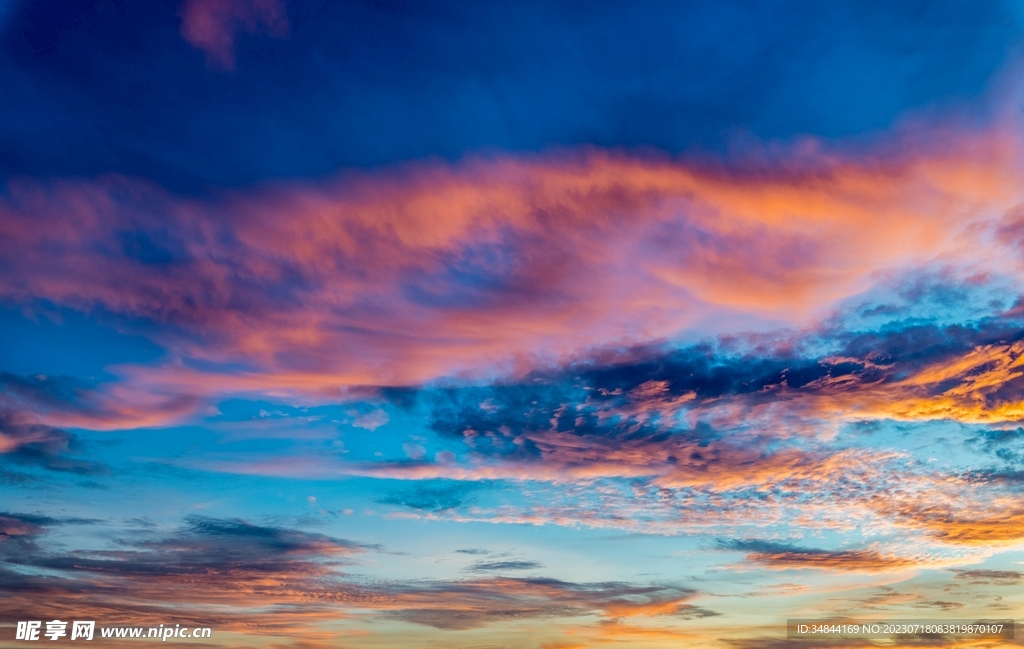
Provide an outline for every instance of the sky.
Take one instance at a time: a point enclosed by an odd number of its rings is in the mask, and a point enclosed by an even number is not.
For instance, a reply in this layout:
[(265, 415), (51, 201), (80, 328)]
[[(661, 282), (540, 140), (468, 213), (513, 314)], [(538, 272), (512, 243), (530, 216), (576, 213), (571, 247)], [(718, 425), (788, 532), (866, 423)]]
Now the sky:
[(94, 620), (98, 627), (209, 626), (213, 636), (185, 647), (440, 649), (1013, 647), (1024, 640), (922, 637), (809, 642), (786, 639), (787, 619), (1015, 619), (1024, 605), (1024, 4), (1017, 2), (461, 2), (233, 0), (0, 2), (0, 644), (31, 647), (15, 635), (18, 621)]

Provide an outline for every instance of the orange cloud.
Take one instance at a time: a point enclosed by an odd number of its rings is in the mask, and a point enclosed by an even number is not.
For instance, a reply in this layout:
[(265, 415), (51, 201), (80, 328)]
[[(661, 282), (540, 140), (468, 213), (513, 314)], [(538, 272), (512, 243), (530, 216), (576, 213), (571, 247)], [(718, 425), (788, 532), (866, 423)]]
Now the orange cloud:
[(987, 131), (953, 137), (940, 131), (928, 142), (900, 133), (901, 155), (793, 150), (767, 168), (741, 162), (730, 168), (591, 150), (519, 158), (471, 159), (454, 166), (425, 163), (313, 185), (292, 183), (233, 193), (211, 201), (185, 200), (133, 179), (107, 178), (92, 182), (14, 183), (0, 206), (0, 252), (5, 260), (4, 300), (27, 305), (41, 299), (71, 308), (142, 320), (171, 354), (167, 363), (155, 368), (123, 368), (137, 389), (191, 396), (245, 392), (334, 397), (354, 385), (411, 385), (442, 376), (478, 376), (521, 372), (539, 361), (561, 359), (596, 345), (663, 338), (703, 327), (805, 325), (836, 302), (870, 287), (879, 271), (938, 263), (1017, 271), (1012, 244), (988, 245), (986, 260), (975, 254), (1003, 213), (1022, 202), (1018, 125), (1002, 123)]
[(1017, 498), (1002, 497), (994, 502), (965, 503), (959, 507), (944, 505), (930, 506), (926, 504), (904, 507), (899, 513), (898, 522), (904, 526), (921, 529), (946, 543), (973, 546), (1017, 545), (1024, 541), (1024, 513)]
[(438, 580), (364, 582), (338, 570), (361, 554), (381, 548), (291, 529), (253, 525), (243, 521), (191, 517), (182, 528), (162, 536), (149, 533), (132, 542), (122, 542), (112, 550), (79, 551), (68, 554), (50, 550), (40, 542), (48, 527), (63, 524), (57, 519), (12, 514), (0, 516), (0, 593), (11, 596), (10, 615), (24, 619), (75, 615), (99, 620), (108, 625), (145, 625), (147, 619), (172, 620), (183, 625), (215, 627), (216, 632), (254, 633), (317, 638), (327, 624), (360, 617), (364, 632), (388, 621), (402, 621), (449, 631), (479, 628), (509, 620), (574, 618), (596, 616), (605, 619), (674, 616), (697, 618), (715, 614), (691, 603), (697, 592), (683, 587), (615, 582), (575, 583), (545, 578), (518, 579), (499, 577), (452, 581)]
[[(902, 419), (950, 419), (967, 423), (997, 423), (1019, 421), (1024, 417), (1024, 381), (1019, 380), (1024, 374), (1024, 341), (1011, 344), (991, 345), (977, 348), (963, 356), (931, 366), (892, 387), (897, 394), (905, 388), (909, 393), (903, 400), (895, 402), (889, 409), (888, 415)], [(937, 384), (955, 384), (934, 395), (918, 397), (912, 393), (922, 388), (927, 389)]]
[(932, 561), (921, 557), (911, 558), (882, 553), (873, 549), (855, 550), (820, 550), (770, 542), (752, 541), (738, 541), (727, 545), (728, 549), (744, 551), (746, 560), (777, 570), (798, 569), (815, 569), (840, 572), (891, 573), (920, 567)]

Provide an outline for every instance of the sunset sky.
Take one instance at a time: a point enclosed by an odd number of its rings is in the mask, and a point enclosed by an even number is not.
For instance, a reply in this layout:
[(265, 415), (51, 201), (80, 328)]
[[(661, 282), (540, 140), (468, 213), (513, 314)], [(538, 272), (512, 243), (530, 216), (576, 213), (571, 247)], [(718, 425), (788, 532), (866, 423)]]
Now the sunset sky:
[[(1024, 618), (1024, 2), (546, 2), (235, 0), (48, 2), (0, 0), (0, 647), (32, 646), (14, 639), (18, 620), (95, 620), (98, 626), (205, 626), (215, 647), (393, 649), (810, 648), (785, 639), (787, 618)], [(904, 646), (997, 647), (1024, 644), (1018, 641), (918, 641)], [(826, 645), (869, 648), (867, 639)]]

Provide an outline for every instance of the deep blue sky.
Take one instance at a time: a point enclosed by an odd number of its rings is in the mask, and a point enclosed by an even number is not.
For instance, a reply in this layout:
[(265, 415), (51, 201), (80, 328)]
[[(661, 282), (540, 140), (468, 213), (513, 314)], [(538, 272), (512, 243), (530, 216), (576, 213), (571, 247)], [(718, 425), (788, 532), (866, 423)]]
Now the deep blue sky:
[(13, 2), (1, 13), (0, 99), (0, 173), (6, 181), (13, 176), (93, 176), (110, 172), (146, 177), (179, 192), (249, 184), (263, 179), (318, 176), (347, 167), (365, 167), (430, 156), (454, 158), (476, 151), (533, 151), (561, 145), (648, 146), (674, 153), (697, 149), (722, 150), (736, 134), (772, 138), (808, 133), (831, 138), (868, 133), (888, 126), (909, 108), (976, 97), (1003, 64), (1021, 33), (1021, 12), (998, 2), (444, 2), (291, 2), (287, 7), (291, 35), (285, 40), (240, 33), (234, 73), (208, 70), (203, 54), (180, 38), (176, 3), (102, 2)]

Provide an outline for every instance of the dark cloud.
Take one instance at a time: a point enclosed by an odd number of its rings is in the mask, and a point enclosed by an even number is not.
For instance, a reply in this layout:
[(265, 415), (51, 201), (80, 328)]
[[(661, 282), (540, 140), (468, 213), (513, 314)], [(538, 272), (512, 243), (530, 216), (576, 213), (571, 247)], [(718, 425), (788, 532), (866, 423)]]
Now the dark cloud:
[(0, 372), (0, 391), (7, 399), (14, 399), (35, 410), (65, 410), (83, 407), (83, 397), (91, 386), (85, 382), (69, 376), (50, 376), (44, 375), (22, 376), (6, 372)]
[[(535, 440), (537, 430), (584, 436), (609, 436), (627, 439), (667, 437), (667, 431), (705, 445), (719, 435), (705, 424), (686, 431), (665, 417), (672, 413), (668, 406), (683, 402), (690, 411), (726, 399), (740, 399), (748, 407), (777, 401), (779, 388), (791, 397), (854, 392), (863, 385), (883, 386), (896, 383), (928, 366), (961, 357), (977, 348), (995, 344), (1010, 345), (1024, 338), (1024, 322), (1013, 318), (987, 318), (972, 326), (923, 323), (894, 323), (870, 332), (846, 330), (840, 320), (798, 341), (782, 337), (760, 341), (732, 337), (679, 349), (649, 346), (622, 351), (599, 351), (586, 360), (563, 367), (536, 371), (521, 380), (469, 387), (426, 388), (413, 398), (407, 389), (392, 395), (405, 406), (415, 402), (426, 404), (432, 428), (441, 436), (465, 440), (475, 453), (528, 460), (544, 455)], [(1017, 399), (1024, 393), (1024, 385), (1012, 380), (986, 396), (991, 406)], [(964, 377), (951, 377), (946, 383), (937, 382), (920, 396), (943, 393)], [(992, 432), (991, 444), (1011, 441), (1016, 436)], [(801, 350), (819, 349), (830, 347), (828, 354), (801, 355)]]
[(0, 557), (24, 555), (39, 550), (35, 540), (46, 532), (48, 527), (57, 524), (58, 520), (45, 516), (0, 512)]
[(0, 452), (8, 462), (24, 466), (38, 467), (54, 471), (87, 475), (109, 473), (108, 468), (100, 463), (82, 459), (83, 446), (79, 437), (61, 428), (40, 423), (49, 412), (83, 412), (90, 409), (85, 402), (88, 385), (78, 380), (64, 376), (51, 377), (40, 375), (29, 377), (2, 372), (0, 376)]
[(390, 591), (397, 604), (401, 602), (418, 603), (416, 607), (400, 606), (384, 616), (442, 629), (469, 629), (504, 620), (532, 618), (574, 617), (597, 614), (606, 619), (637, 616), (661, 616), (707, 617), (717, 613), (685, 602), (696, 594), (691, 589), (669, 586), (641, 586), (619, 582), (575, 583), (551, 579), (518, 579), (500, 577), (470, 581), (396, 585)]
[(800, 569), (809, 568), (848, 572), (882, 572), (917, 566), (917, 560), (882, 554), (874, 550), (823, 550), (767, 541), (747, 539), (743, 540), (719, 541), (719, 548), (726, 550), (744, 552), (747, 561), (778, 569)]
[(113, 383), (97, 384), (72, 377), (42, 375), (23, 376), (0, 371), (0, 412), (5, 417), (7, 425), (45, 425), (78, 427), (87, 429), (134, 428), (148, 425), (165, 416), (177, 416), (193, 411), (200, 400), (194, 395), (177, 393), (158, 403), (149, 402), (143, 407), (129, 399), (112, 395)]
[(998, 470), (993, 470), (986, 472), (989, 478), (997, 481), (1013, 483), (1024, 482), (1024, 428), (1000, 429), (994, 428), (975, 431), (973, 436), (966, 440), (968, 444), (977, 448), (981, 451), (988, 453), (1003, 463), (1003, 467)]
[(953, 610), (966, 607), (964, 604), (957, 602), (952, 602), (937, 600), (932, 600), (928, 601), (925, 601), (913, 604), (913, 607), (918, 608), (933, 609), (937, 609), (945, 611)]
[(330, 566), (345, 563), (348, 556), (377, 548), (323, 535), (276, 527), (254, 525), (240, 520), (215, 519), (192, 516), (187, 519), (184, 527), (168, 537), (119, 542), (120, 549), (90, 552), (81, 551), (66, 555), (36, 554), (9, 560), (14, 563), (58, 570), (101, 573), (107, 575), (168, 577), (192, 574), (250, 578), (262, 574), (322, 574), (328, 572)]
[(101, 463), (84, 460), (78, 457), (83, 450), (81, 442), (77, 436), (64, 430), (41, 424), (12, 424), (9, 414), (0, 413), (0, 430), (6, 438), (11, 449), (3, 454), (4, 459), (12, 464), (82, 475), (102, 475), (110, 473), (110, 469)]
[[(14, 616), (77, 615), (94, 616), (111, 624), (126, 623), (142, 614), (153, 616), (174, 614), (175, 620), (232, 629), (252, 629), (251, 615), (231, 611), (258, 608), (270, 611), (258, 624), (263, 629), (293, 632), (298, 628), (336, 617), (353, 608), (375, 612), (378, 616), (446, 629), (476, 628), (496, 621), (598, 615), (608, 620), (638, 615), (705, 616), (715, 613), (687, 603), (696, 593), (691, 589), (668, 585), (639, 585), (619, 582), (575, 583), (543, 578), (523, 579), (488, 577), (457, 581), (365, 581), (338, 570), (354, 556), (377, 547), (289, 528), (256, 525), (238, 520), (191, 517), (180, 528), (162, 536), (151, 526), (134, 531), (133, 540), (119, 540), (113, 549), (58, 553), (38, 542), (50, 527), (67, 522), (47, 517), (19, 514), (0, 516), (0, 550), (6, 549), (0, 569), (0, 596), (12, 597), (8, 613)], [(509, 561), (504, 569), (540, 567), (534, 563)], [(46, 569), (48, 577), (39, 577), (39, 568)]]
[(0, 512), (0, 519), (8, 521), (17, 521), (36, 526), (45, 526), (58, 524), (62, 521), (58, 519), (43, 515), (27, 514), (20, 514)]
[(91, 524), (99, 522), (92, 519), (70, 518), (55, 518), (43, 515), (22, 513), (0, 512), (0, 561), (11, 562), (17, 562), (33, 556), (38, 556), (41, 551), (37, 542), (39, 538), (47, 534), (52, 527), (69, 524)]
[[(817, 444), (823, 422), (841, 423), (859, 409), (868, 420), (953, 418), (968, 423), (984, 421), (1024, 399), (1024, 381), (1009, 369), (1020, 355), (1024, 321), (1002, 314), (961, 325), (943, 325), (923, 319), (892, 320), (868, 330), (854, 328), (845, 312), (808, 333), (723, 338), (679, 349), (657, 344), (624, 350), (599, 350), (566, 365), (537, 370), (521, 378), (484, 385), (452, 385), (394, 392), (403, 407), (423, 409), (433, 430), (444, 439), (461, 441), (465, 466), (501, 467), (475, 475), (547, 480), (633, 475), (670, 490), (706, 486), (728, 490), (758, 484), (768, 492), (785, 481), (794, 486), (785, 497), (793, 497), (797, 481), (839, 479), (835, 467), (849, 465), (833, 442)], [(1019, 484), (1024, 446), (1016, 432), (992, 431), (974, 436), (965, 426), (963, 435), (1008, 463), (1004, 469), (975, 472), (971, 480)], [(773, 565), (859, 566), (865, 569), (910, 565), (902, 559), (861, 550), (842, 553), (788, 552), (776, 556)], [(461, 493), (390, 494), (383, 502), (434, 511), (462, 504)], [(901, 293), (903, 300), (955, 306), (962, 291), (933, 290), (917, 277)], [(469, 475), (425, 461), (422, 466), (373, 466), (377, 476)], [(863, 494), (886, 461), (859, 467), (859, 484), (847, 469), (842, 489)], [(905, 519), (916, 526), (914, 513), (885, 512)]]
[(479, 562), (473, 564), (466, 569), (470, 571), (483, 572), (495, 572), (538, 569), (544, 566), (538, 562), (532, 561), (514, 561), (501, 561)]
[(974, 570), (962, 570), (956, 571), (955, 578), (969, 581), (975, 583), (1012, 584), (1020, 582), (1024, 577), (1024, 573), (1012, 570), (997, 570), (978, 569)]
[(11, 486), (19, 486), (41, 482), (40, 478), (37, 476), (0, 468), (0, 484)]
[(78, 437), (60, 428), (27, 421), (23, 412), (0, 409), (0, 433), (3, 437), (0, 453), (8, 463), (29, 467), (38, 467), (52, 471), (72, 473), (83, 475), (109, 474), (109, 468), (98, 462), (82, 459), (83, 447)]
[[(301, 618), (303, 609), (312, 614), (345, 599), (356, 599), (354, 586), (345, 588), (338, 567), (351, 562), (354, 556), (378, 547), (288, 528), (256, 525), (241, 520), (189, 517), (179, 529), (165, 535), (152, 528), (134, 530), (129, 539), (116, 540), (109, 549), (64, 551), (47, 547), (39, 540), (51, 526), (74, 521), (27, 515), (2, 515), (0, 519), (3, 578), (0, 582), (0, 596), (19, 594), (15, 612), (22, 616), (83, 614), (111, 621), (129, 623), (143, 613), (154, 615), (174, 613), (176, 618), (208, 626), (219, 622), (226, 626), (250, 624), (249, 616), (211, 610), (223, 606), (246, 608), (256, 602), (277, 607), (286, 626)], [(37, 577), (40, 568), (47, 572), (47, 578)], [(122, 599), (121, 593), (131, 593), (130, 600)]]
[[(783, 372), (793, 364), (792, 359), (770, 358), (729, 358), (717, 354), (711, 347), (700, 346), (683, 350), (643, 349), (596, 359), (593, 363), (532, 375), (521, 382), (496, 384), (485, 388), (455, 388), (432, 390), (424, 395), (429, 401), (432, 428), (443, 436), (466, 438), (466, 431), (472, 431), (473, 449), (482, 453), (534, 457), (540, 453), (528, 437), (522, 444), (515, 443), (514, 439), (529, 431), (548, 430), (585, 435), (605, 435), (640, 424), (634, 436), (659, 430), (657, 413), (643, 423), (620, 416), (607, 417), (627, 410), (628, 405), (639, 400), (670, 401), (695, 392), (695, 403), (729, 394), (758, 392), (783, 380)], [(812, 363), (801, 370), (809, 380), (828, 374), (829, 369)], [(643, 395), (635, 392), (645, 384), (664, 386), (657, 395)]]

